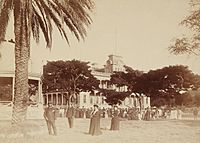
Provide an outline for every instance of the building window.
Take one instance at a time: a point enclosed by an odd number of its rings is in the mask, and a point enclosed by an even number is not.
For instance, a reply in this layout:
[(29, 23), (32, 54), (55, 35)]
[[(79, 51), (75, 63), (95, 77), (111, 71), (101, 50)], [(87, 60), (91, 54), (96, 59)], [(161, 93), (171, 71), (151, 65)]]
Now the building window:
[(137, 101), (134, 97), (134, 105), (136, 108), (137, 104)]
[(99, 102), (99, 97), (97, 95), (96, 100), (97, 105)]
[(67, 97), (68, 96), (67, 93), (64, 93), (63, 96), (63, 105), (67, 105), (67, 100), (68, 102)]
[(52, 102), (52, 95), (50, 94), (48, 94), (48, 103), (51, 102)]
[(105, 100), (103, 96), (102, 98), (102, 104), (106, 103), (105, 102)]
[(58, 94), (58, 105), (61, 105), (62, 103), (62, 95), (60, 94)]
[(47, 105), (47, 95), (44, 94), (43, 97), (43, 102), (44, 100), (43, 105)]
[(12, 82), (12, 78), (8, 77), (0, 77), (0, 102), (3, 101), (12, 101), (12, 91), (13, 93), (12, 87), (13, 83)]
[(93, 97), (90, 97), (90, 103), (93, 104)]
[(146, 97), (146, 104), (148, 104), (148, 97)]
[(53, 94), (53, 105), (56, 105), (56, 94)]
[(86, 103), (86, 95), (84, 93), (83, 98), (83, 103)]
[(132, 103), (132, 98), (130, 96), (129, 101), (129, 105), (133, 104)]

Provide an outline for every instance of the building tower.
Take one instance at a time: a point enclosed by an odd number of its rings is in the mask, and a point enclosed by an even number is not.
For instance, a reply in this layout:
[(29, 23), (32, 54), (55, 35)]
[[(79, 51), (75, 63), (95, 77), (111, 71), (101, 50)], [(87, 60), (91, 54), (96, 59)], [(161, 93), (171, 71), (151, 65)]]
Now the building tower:
[(125, 65), (123, 61), (123, 58), (120, 56), (114, 55), (110, 55), (108, 56), (109, 58), (106, 63), (105, 68), (105, 72), (108, 73), (113, 73), (115, 71), (124, 71), (125, 70), (124, 65)]

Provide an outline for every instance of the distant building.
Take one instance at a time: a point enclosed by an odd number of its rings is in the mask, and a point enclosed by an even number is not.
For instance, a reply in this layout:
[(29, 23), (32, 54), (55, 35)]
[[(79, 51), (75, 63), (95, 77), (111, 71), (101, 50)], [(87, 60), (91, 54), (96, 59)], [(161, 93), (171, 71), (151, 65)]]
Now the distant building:
[(113, 55), (109, 55), (108, 57), (110, 58), (106, 61), (105, 72), (108, 73), (113, 73), (115, 71), (124, 71), (125, 70), (124, 65), (125, 65), (123, 61), (123, 58), (121, 56)]
[[(126, 86), (122, 87), (117, 87), (114, 85), (109, 83), (110, 78), (114, 71), (125, 71), (124, 65), (125, 65), (123, 61), (121, 56), (113, 55), (109, 55), (109, 59), (107, 61), (105, 66), (100, 66), (96, 63), (92, 63), (91, 66), (92, 73), (100, 82), (100, 83), (99, 87), (103, 89), (110, 89), (118, 91), (127, 91), (127, 87)], [(105, 101), (105, 97), (101, 95), (98, 91), (94, 91), (96, 92), (81, 92), (78, 96), (76, 103), (77, 107), (83, 107), (87, 108), (91, 107), (95, 104), (97, 104), (101, 107), (110, 107)], [(67, 98), (68, 93), (55, 92), (53, 93), (47, 93), (43, 95), (44, 99), (44, 105), (48, 105), (48, 101), (53, 101), (54, 105), (55, 105), (59, 107), (65, 107), (67, 104)], [(128, 97), (124, 100), (120, 106), (125, 108), (130, 107), (139, 107), (139, 99), (134, 95), (130, 95), (130, 97)], [(142, 108), (146, 108), (146, 107), (150, 106), (150, 98), (144, 95), (141, 98)]]
[[(13, 40), (8, 41), (4, 40), (0, 46), (0, 93), (0, 119), (7, 119), (11, 118), (12, 108), (12, 103), (14, 99), (14, 85), (15, 75), (14, 70), (15, 72), (14, 49), (14, 44)], [(42, 65), (42, 61), (40, 64), (36, 63), (30, 59), (29, 62), (29, 85), (30, 89), (35, 89), (35, 92), (31, 94), (29, 100), (31, 104), (28, 108), (27, 117), (29, 119), (43, 118), (42, 116), (43, 110), (43, 106), (47, 105), (49, 101), (53, 101), (53, 104), (59, 108), (66, 107), (68, 99), (67, 100), (68, 94), (67, 92), (58, 92), (60, 91), (55, 92), (42, 94), (42, 89), (41, 76), (43, 72)], [(96, 63), (91, 64), (92, 73), (100, 82), (100, 88), (108, 89), (112, 89), (118, 91), (126, 91), (128, 87), (124, 86), (119, 88), (109, 83), (110, 78), (114, 71), (125, 71), (124, 67), (123, 58), (120, 56), (113, 55), (109, 55), (108, 59), (105, 66), (100, 66)], [(105, 101), (105, 97), (100, 94), (96, 91), (94, 92), (82, 92), (79, 94), (76, 102), (78, 107), (92, 107), (94, 103), (97, 104), (101, 107), (110, 107)], [(121, 106), (124, 107), (138, 107), (139, 103), (138, 99), (131, 94), (129, 98), (128, 96), (123, 102)], [(145, 108), (150, 105), (150, 99), (143, 94), (142, 101), (142, 108)]]

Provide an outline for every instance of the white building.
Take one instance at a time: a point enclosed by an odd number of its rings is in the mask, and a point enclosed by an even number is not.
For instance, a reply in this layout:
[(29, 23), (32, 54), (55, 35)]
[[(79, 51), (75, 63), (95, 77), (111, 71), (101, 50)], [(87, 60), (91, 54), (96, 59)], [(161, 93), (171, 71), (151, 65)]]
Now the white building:
[[(109, 58), (106, 63), (105, 67), (101, 67), (96, 63), (91, 64), (92, 73), (100, 82), (100, 88), (105, 89), (110, 89), (118, 91), (127, 91), (127, 87), (126, 86), (122, 87), (116, 87), (116, 86), (109, 83), (110, 78), (114, 71), (123, 71), (125, 70), (123, 61), (121, 56), (111, 55), (109, 55)], [(88, 108), (92, 107), (94, 104), (98, 104), (101, 108), (106, 107), (104, 108), (110, 107), (105, 101), (105, 97), (101, 95), (98, 91), (96, 91), (92, 93), (90, 92), (81, 92), (78, 96), (76, 101), (76, 105), (79, 107), (83, 107)], [(68, 94), (69, 93), (54, 92), (52, 93), (47, 93), (43, 95), (44, 103), (44, 105), (47, 105), (49, 101), (53, 101), (53, 104), (58, 107), (63, 107), (67, 106), (68, 99), (66, 98)], [(134, 95), (130, 95), (130, 97), (128, 97), (124, 100), (120, 106), (125, 108), (130, 107), (139, 107), (139, 99)], [(142, 108), (145, 108), (150, 106), (150, 98), (144, 95), (142, 95), (141, 100)]]
[[(92, 73), (99, 81), (100, 79), (100, 88), (106, 89), (110, 89), (118, 91), (127, 91), (127, 87), (126, 86), (122, 87), (117, 87), (114, 85), (108, 84), (110, 83), (105, 81), (109, 81), (114, 71), (125, 71), (124, 65), (125, 65), (123, 61), (121, 56), (113, 55), (108, 55), (109, 58), (106, 63), (105, 68), (102, 68), (100, 69), (93, 66), (97, 64), (93, 64), (92, 69), (93, 69)], [(79, 106), (82, 107), (82, 106), (86, 107), (90, 107), (94, 104), (98, 104), (101, 107), (110, 107), (105, 101), (105, 97), (95, 93), (91, 94), (91, 93), (84, 92), (80, 94), (79, 99)], [(120, 106), (124, 108), (131, 107), (139, 107), (139, 99), (133, 94), (126, 98), (125, 99)], [(141, 100), (142, 108), (150, 107), (150, 97), (144, 96), (146, 95), (142, 95)]]

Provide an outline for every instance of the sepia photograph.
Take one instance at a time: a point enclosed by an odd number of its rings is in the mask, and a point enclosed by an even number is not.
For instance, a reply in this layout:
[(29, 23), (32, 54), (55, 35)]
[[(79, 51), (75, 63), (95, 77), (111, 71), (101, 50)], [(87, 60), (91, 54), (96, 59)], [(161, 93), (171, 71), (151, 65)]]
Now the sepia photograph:
[(0, 143), (103, 143), (200, 143), (200, 0), (69, 0), (0, 0)]

